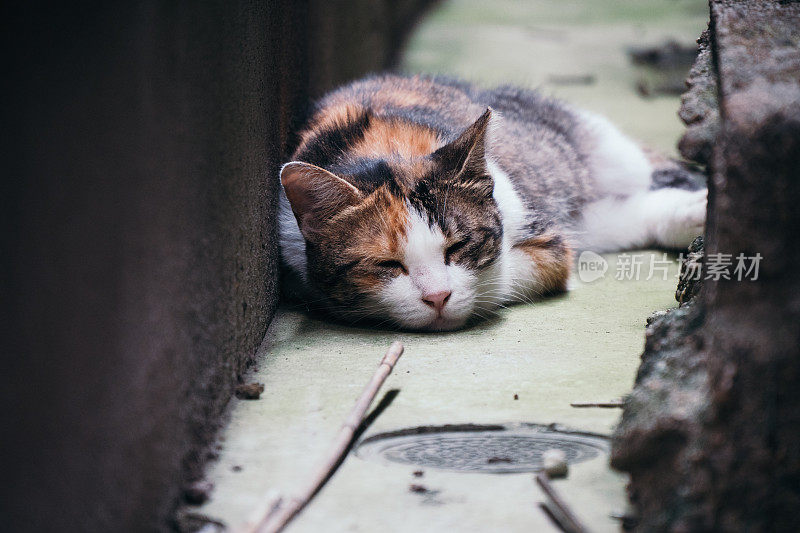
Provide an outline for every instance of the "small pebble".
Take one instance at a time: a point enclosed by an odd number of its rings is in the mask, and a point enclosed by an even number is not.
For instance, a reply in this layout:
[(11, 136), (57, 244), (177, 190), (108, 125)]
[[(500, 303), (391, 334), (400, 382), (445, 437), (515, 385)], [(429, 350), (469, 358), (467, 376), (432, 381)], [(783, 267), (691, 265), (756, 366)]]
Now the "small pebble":
[(235, 387), (235, 396), (240, 399), (251, 400), (257, 400), (264, 391), (264, 385), (260, 383), (254, 382), (252, 383), (240, 384)]
[(557, 449), (548, 449), (543, 454), (543, 466), (545, 472), (549, 478), (563, 478), (567, 476), (568, 472), (568, 467), (566, 454), (563, 450)]
[(514, 400), (518, 400), (519, 398), (518, 394), (514, 394), (513, 398)]

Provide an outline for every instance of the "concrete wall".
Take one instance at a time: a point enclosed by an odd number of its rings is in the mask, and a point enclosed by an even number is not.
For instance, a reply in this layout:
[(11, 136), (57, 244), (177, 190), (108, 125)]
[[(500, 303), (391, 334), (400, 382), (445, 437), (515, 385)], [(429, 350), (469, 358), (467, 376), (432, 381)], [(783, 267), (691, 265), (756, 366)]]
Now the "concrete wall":
[(390, 65), (413, 16), (425, 2), (226, 1), (173, 3), (151, 0), (139, 3), (107, 2), (3, 8), (6, 63), (3, 78), (2, 289), (4, 342), (0, 374), (2, 409), (0, 519), (4, 530), (53, 531), (138, 531), (167, 529), (182, 485), (199, 474), (204, 452), (236, 379), (261, 341), (276, 304), (277, 270), (274, 216), (278, 166), (292, 142), (291, 130), (301, 121), (309, 99), (343, 80)]

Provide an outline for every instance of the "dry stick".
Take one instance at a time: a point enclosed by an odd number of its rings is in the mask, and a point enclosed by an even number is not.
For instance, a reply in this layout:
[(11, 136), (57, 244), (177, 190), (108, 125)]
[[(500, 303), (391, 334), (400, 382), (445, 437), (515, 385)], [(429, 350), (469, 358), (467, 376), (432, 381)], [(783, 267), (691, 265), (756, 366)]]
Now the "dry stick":
[(258, 533), (278, 533), (303, 509), (322, 486), (342, 460), (346, 453), (357, 429), (361, 423), (369, 406), (403, 352), (403, 344), (396, 340), (389, 348), (372, 378), (366, 387), (342, 426), (330, 452), (301, 495), (290, 499), (286, 504), (262, 517), (260, 521), (256, 522), (253, 528), (246, 530)]
[(259, 526), (264, 520), (275, 512), (281, 506), (283, 499), (276, 489), (270, 489), (265, 495), (260, 505), (254, 509), (248, 520), (239, 528), (242, 533), (249, 532), (255, 532)]
[(555, 512), (548, 503), (539, 502), (538, 506), (543, 513), (555, 524), (560, 531), (565, 532), (568, 531), (562, 522), (564, 520), (563, 517), (559, 517), (557, 510)]
[(606, 402), (574, 402), (570, 403), (571, 406), (577, 408), (620, 408), (624, 407), (624, 400), (613, 400)]
[(555, 490), (544, 472), (540, 472), (535, 478), (537, 483), (549, 499), (552, 505), (548, 506), (548, 510), (557, 516), (561, 525), (567, 533), (588, 533), (588, 530), (584, 527)]

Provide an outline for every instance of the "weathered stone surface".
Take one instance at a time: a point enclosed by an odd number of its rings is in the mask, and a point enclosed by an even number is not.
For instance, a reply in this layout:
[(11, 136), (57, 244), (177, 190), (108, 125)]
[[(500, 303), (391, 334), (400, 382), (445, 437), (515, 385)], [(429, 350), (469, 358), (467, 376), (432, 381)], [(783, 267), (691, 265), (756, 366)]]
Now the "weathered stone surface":
[(704, 242), (701, 235), (693, 241), (689, 247), (681, 265), (678, 284), (675, 297), (680, 305), (684, 305), (698, 295), (702, 286), (704, 254)]
[(682, 156), (689, 160), (705, 166), (709, 163), (714, 143), (719, 127), (719, 116), (716, 81), (712, 63), (712, 57), (708, 29), (698, 39), (698, 54), (686, 80), (687, 90), (681, 97), (681, 106), (678, 114), (682, 121), (688, 126), (677, 147)]
[(788, 531), (800, 529), (800, 386), (800, 238), (800, 107), (800, 3), (725, 1), (712, 4), (712, 20), (715, 25), (723, 118), (721, 135), (714, 152), (713, 199), (710, 209), (706, 253), (763, 255), (758, 281), (721, 280), (709, 283), (704, 295), (708, 316), (705, 327), (714, 414), (708, 425), (710, 484), (707, 498), (716, 503), (714, 517), (717, 530)]
[(614, 435), (611, 461), (612, 467), (631, 473), (629, 496), (637, 513), (632, 520), (640, 531), (707, 530), (708, 524), (703, 495), (707, 487), (702, 466), (704, 440), (702, 423), (709, 417), (708, 376), (702, 346), (703, 309), (701, 305), (689, 304), (655, 318), (647, 327), (645, 348), (633, 392), (626, 398), (623, 416)]
[(702, 291), (692, 304), (672, 312), (652, 324), (636, 387), (614, 440), (613, 465), (631, 473), (630, 495), (639, 515), (637, 531), (795, 531), (800, 529), (800, 391), (800, 247), (800, 99), (800, 2), (715, 0), (711, 2), (710, 45), (718, 67), (720, 123), (712, 154), (709, 207), (705, 246), (706, 267), (712, 255), (727, 254), (735, 263), (737, 256), (762, 258), (757, 278), (704, 279)]

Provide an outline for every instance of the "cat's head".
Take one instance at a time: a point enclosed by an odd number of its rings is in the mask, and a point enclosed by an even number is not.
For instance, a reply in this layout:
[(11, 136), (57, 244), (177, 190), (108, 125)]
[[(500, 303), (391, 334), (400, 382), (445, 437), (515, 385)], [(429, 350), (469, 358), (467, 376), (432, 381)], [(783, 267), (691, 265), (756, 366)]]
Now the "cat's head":
[(444, 330), (462, 327), (492, 297), (492, 268), (501, 253), (502, 233), (501, 218), (493, 196), (494, 184), (485, 160), (485, 137), (492, 110), (488, 111), (454, 140), (428, 154), (412, 158), (388, 157), (361, 160), (327, 169), (299, 161), (287, 163), (281, 170), (281, 181), (306, 243), (309, 282), (324, 295), (329, 312), (347, 319), (366, 318), (410, 329)]

